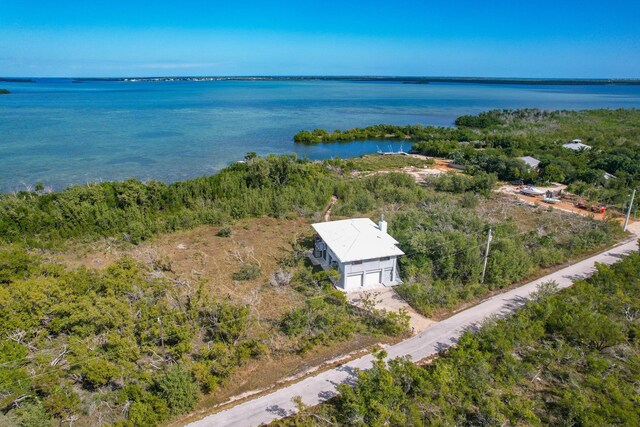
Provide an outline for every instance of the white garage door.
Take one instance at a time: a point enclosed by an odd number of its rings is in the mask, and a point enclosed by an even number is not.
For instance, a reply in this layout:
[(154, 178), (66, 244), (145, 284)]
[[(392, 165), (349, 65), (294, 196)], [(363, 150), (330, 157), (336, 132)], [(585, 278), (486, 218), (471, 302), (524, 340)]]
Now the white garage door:
[(373, 285), (381, 283), (381, 272), (379, 269), (378, 271), (372, 272), (367, 272), (366, 274), (365, 281), (365, 285)]
[(362, 274), (356, 274), (354, 275), (348, 275), (346, 278), (346, 282), (345, 289), (354, 289), (358, 288), (362, 286), (362, 282), (363, 276)]

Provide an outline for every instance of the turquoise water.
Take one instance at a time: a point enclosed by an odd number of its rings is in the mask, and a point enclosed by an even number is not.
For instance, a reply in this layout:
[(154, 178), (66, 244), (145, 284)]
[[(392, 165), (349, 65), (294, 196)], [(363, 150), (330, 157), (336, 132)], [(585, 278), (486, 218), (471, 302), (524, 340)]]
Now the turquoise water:
[(67, 80), (44, 79), (34, 83), (0, 83), (0, 87), (9, 89), (12, 93), (0, 96), (0, 191), (11, 191), (39, 181), (58, 190), (70, 184), (104, 180), (118, 180), (134, 177), (144, 180), (156, 179), (170, 182), (213, 173), (252, 150), (261, 155), (269, 153), (292, 153), (313, 159), (354, 156), (394, 146), (399, 149), (399, 143), (360, 142), (311, 146), (293, 145), (292, 137), (298, 130), (316, 128), (343, 129), (380, 123), (397, 124), (452, 125), (456, 117), (495, 108), (533, 107), (551, 109), (640, 108), (640, 86), (547, 86), (460, 84), (405, 84), (394, 82), (300, 81), (128, 82), (99, 82), (73, 83)]

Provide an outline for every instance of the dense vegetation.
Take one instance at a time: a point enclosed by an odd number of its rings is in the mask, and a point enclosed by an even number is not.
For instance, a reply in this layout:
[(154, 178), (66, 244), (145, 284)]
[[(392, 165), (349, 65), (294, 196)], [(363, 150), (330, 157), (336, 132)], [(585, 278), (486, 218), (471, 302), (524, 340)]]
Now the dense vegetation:
[(102, 422), (116, 422), (126, 413), (129, 425), (152, 425), (193, 408), (199, 396), (199, 388), (210, 390), (223, 380), (233, 367), (266, 351), (264, 343), (243, 338), (250, 321), (247, 308), (215, 300), (201, 287), (186, 295), (165, 280), (158, 279), (125, 257), (104, 271), (81, 269), (72, 271), (30, 255), (16, 247), (2, 249), (0, 269), (0, 397), (0, 406), (7, 414), (3, 419), (29, 425), (48, 425), (78, 419), (80, 414)]
[(359, 374), (355, 386), (339, 385), (341, 394), (330, 403), (305, 411), (279, 425), (354, 425), (371, 426), (394, 425), (412, 426), (431, 425), (577, 425), (589, 426), (616, 425), (636, 426), (640, 424), (640, 398), (637, 388), (640, 378), (640, 254), (636, 253), (611, 267), (599, 266), (597, 274), (586, 280), (576, 282), (572, 287), (555, 294), (552, 285), (547, 284), (532, 302), (507, 319), (496, 319), (487, 323), (476, 333), (466, 332), (455, 346), (426, 367), (417, 367), (406, 359), (397, 359), (384, 363), (381, 353), (371, 370)]
[[(595, 201), (620, 207), (628, 200), (630, 189), (640, 186), (640, 109), (621, 110), (545, 111), (534, 109), (516, 110), (495, 110), (472, 116), (462, 116), (457, 119), (455, 128), (424, 126), (402, 126), (380, 125), (343, 131), (328, 132), (323, 130), (303, 131), (295, 135), (294, 140), (299, 143), (311, 144), (322, 142), (393, 138), (412, 139), (414, 151), (431, 156), (451, 158), (455, 163), (467, 166), (470, 173), (481, 171), (496, 174), (500, 180), (524, 180), (530, 182), (559, 182), (570, 184), (570, 190)], [(561, 147), (575, 138), (579, 138), (593, 149), (577, 152)], [(541, 161), (538, 171), (530, 169), (518, 158), (525, 155), (534, 156)], [(605, 176), (605, 172), (616, 177)]]
[[(323, 164), (299, 159), (294, 156), (270, 156), (263, 158), (255, 157), (244, 163), (235, 164), (214, 175), (168, 185), (155, 181), (145, 183), (132, 179), (121, 182), (109, 182), (74, 186), (57, 193), (22, 192), (0, 195), (0, 242), (24, 242), (31, 246), (50, 246), (70, 238), (94, 239), (111, 236), (122, 237), (134, 243), (140, 242), (158, 233), (192, 228), (204, 224), (221, 224), (235, 219), (267, 215), (275, 217), (294, 216), (310, 216), (322, 210), (333, 194), (341, 200), (340, 211), (344, 215), (373, 210), (385, 202), (417, 201), (422, 193), (409, 176), (394, 175), (362, 179), (342, 179), (334, 172), (337, 160)], [(338, 161), (345, 169), (371, 169), (373, 164), (347, 161)], [(388, 161), (384, 159), (383, 165), (388, 167)]]
[(305, 305), (288, 312), (268, 335), (256, 336), (250, 332), (253, 320), (248, 307), (209, 294), (203, 282), (196, 288), (180, 286), (160, 277), (157, 273), (124, 257), (104, 271), (85, 269), (70, 270), (32, 255), (16, 245), (0, 249), (0, 412), (0, 425), (41, 426), (79, 421), (80, 426), (113, 423), (124, 426), (152, 426), (193, 409), (202, 392), (210, 393), (225, 383), (232, 371), (250, 359), (260, 357), (272, 351), (269, 341), (281, 329), (283, 336), (290, 338), (295, 351), (305, 351), (316, 345), (349, 339), (356, 333), (402, 335), (408, 328), (407, 316), (360, 310), (348, 305), (344, 294), (334, 289), (324, 273), (314, 273), (304, 266), (302, 259), (287, 260), (288, 268), (296, 273), (290, 284), (307, 296)]
[[(395, 289), (416, 309), (427, 316), (432, 316), (446, 308), (453, 308), (461, 303), (513, 284), (544, 268), (559, 264), (575, 256), (611, 243), (618, 234), (618, 225), (611, 222), (597, 222), (573, 215), (557, 212), (534, 215), (526, 231), (518, 231), (525, 218), (506, 218), (489, 223), (485, 217), (488, 212), (473, 208), (480, 202), (471, 192), (459, 197), (448, 197), (440, 192), (426, 197), (418, 206), (389, 215), (390, 232), (400, 243), (407, 256), (400, 258), (405, 284)], [(493, 236), (485, 281), (481, 284), (482, 262), (489, 227), (493, 227)]]
[(321, 129), (316, 129), (312, 131), (301, 131), (294, 135), (294, 142), (305, 144), (315, 144), (323, 142), (344, 142), (357, 140), (378, 139), (400, 139), (423, 140), (464, 140), (466, 133), (458, 129), (450, 128), (418, 125), (412, 126), (403, 126), (385, 125), (381, 124), (362, 128), (355, 128), (347, 130), (336, 130), (331, 132)]

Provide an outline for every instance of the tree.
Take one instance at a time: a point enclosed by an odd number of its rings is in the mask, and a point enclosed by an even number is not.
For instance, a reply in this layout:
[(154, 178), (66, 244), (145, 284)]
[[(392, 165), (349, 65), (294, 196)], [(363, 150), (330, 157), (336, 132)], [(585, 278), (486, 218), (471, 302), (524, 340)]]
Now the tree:
[(175, 364), (154, 381), (154, 392), (166, 402), (172, 415), (176, 415), (188, 412), (194, 408), (197, 402), (199, 394), (199, 389), (190, 372), (184, 368), (182, 364)]

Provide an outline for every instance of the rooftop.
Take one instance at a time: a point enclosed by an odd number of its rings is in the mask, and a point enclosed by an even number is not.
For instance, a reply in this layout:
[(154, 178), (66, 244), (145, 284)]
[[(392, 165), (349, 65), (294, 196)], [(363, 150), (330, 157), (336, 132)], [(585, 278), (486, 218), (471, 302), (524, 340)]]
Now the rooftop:
[(533, 168), (537, 168), (540, 162), (539, 160), (533, 157), (529, 156), (520, 157), (520, 159), (524, 161), (529, 167)]
[(563, 144), (563, 147), (577, 151), (580, 150), (586, 150), (591, 149), (591, 146), (578, 142), (576, 142), (580, 140), (574, 140), (573, 142), (565, 144)]
[(371, 259), (390, 256), (397, 256), (405, 254), (397, 246), (397, 241), (387, 233), (380, 230), (374, 222), (367, 218), (350, 219), (313, 224), (311, 225), (341, 262), (347, 262)]

